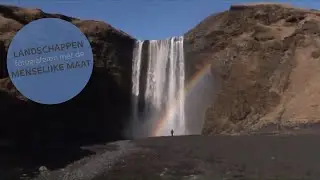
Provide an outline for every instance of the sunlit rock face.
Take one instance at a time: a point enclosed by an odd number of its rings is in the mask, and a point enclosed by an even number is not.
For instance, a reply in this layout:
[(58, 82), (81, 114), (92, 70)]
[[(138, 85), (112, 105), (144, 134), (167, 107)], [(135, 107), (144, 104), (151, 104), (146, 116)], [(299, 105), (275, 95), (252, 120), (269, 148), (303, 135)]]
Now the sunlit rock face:
[(208, 134), (233, 133), (253, 131), (265, 126), (273, 124), (286, 127), (307, 123), (318, 123), (320, 113), (319, 104), (319, 88), (318, 84), (319, 70), (319, 46), (320, 20), (318, 11), (293, 8), (286, 5), (276, 4), (251, 4), (231, 6), (230, 10), (210, 16), (193, 29), (185, 34), (187, 74), (193, 72), (207, 64), (212, 64), (211, 71), (215, 78), (215, 86), (219, 88), (211, 102), (211, 107), (207, 110), (203, 133)]

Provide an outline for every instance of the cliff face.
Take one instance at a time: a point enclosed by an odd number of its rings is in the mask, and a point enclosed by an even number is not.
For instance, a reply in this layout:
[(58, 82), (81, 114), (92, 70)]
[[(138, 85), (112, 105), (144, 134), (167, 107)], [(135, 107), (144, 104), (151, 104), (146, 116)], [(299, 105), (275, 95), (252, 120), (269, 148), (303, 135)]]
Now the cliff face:
[[(1, 113), (0, 142), (3, 140), (20, 144), (20, 142), (40, 144), (47, 142), (53, 143), (56, 142), (62, 143), (81, 142), (81, 143), (119, 139), (123, 138), (121, 134), (129, 113), (131, 93), (131, 67), (132, 53), (135, 39), (125, 33), (118, 30), (105, 23), (97, 21), (85, 21), (61, 15), (51, 14), (45, 13), (38, 9), (29, 9), (0, 5), (0, 12), (0, 103)], [(47, 106), (34, 103), (21, 96), (9, 80), (6, 68), (6, 53), (10, 42), (17, 31), (32, 20), (49, 17), (55, 17), (74, 23), (86, 35), (90, 42), (93, 49), (94, 57), (94, 70), (91, 78), (87, 86), (77, 97), (66, 103), (58, 105)]]
[[(112, 140), (122, 138), (121, 131), (125, 126), (129, 114), (131, 93), (131, 75), (132, 53), (135, 39), (125, 33), (99, 21), (85, 21), (61, 15), (43, 13), (40, 9), (29, 9), (6, 6), (0, 6), (0, 100), (1, 116), (0, 139), (5, 139), (11, 142), (26, 142), (31, 141), (37, 144), (44, 142), (84, 142)], [(319, 103), (320, 97), (318, 83), (320, 52), (320, 12), (299, 9), (278, 4), (233, 5), (229, 11), (216, 14), (207, 18), (194, 28), (185, 34), (186, 79), (190, 80), (193, 75), (207, 64), (211, 64), (211, 71), (214, 77), (214, 82), (207, 82), (216, 86), (212, 97), (211, 104), (206, 113), (205, 122), (203, 130), (203, 134), (214, 134), (247, 131), (255, 130), (270, 124), (275, 124), (283, 126), (292, 126), (307, 123), (317, 123), (320, 114)], [(7, 77), (6, 66), (6, 54), (10, 41), (22, 26), (33, 20), (46, 17), (57, 17), (71, 22), (80, 28), (88, 38), (93, 48), (95, 65), (93, 74), (89, 83), (82, 93), (70, 101), (61, 105), (49, 106), (36, 104), (27, 100), (19, 94)]]
[(203, 134), (211, 134), (250, 131), (272, 124), (283, 126), (293, 126), (306, 123), (315, 123), (319, 121), (320, 111), (319, 107), (320, 93), (319, 79), (320, 61), (320, 37), (320, 12), (298, 9), (278, 4), (251, 4), (249, 5), (236, 5), (231, 7), (229, 11), (210, 16), (197, 26), (186, 34), (186, 54), (189, 72), (192, 72), (206, 64), (212, 64), (211, 71), (217, 79), (214, 83), (220, 89), (213, 100), (212, 106), (207, 110)]

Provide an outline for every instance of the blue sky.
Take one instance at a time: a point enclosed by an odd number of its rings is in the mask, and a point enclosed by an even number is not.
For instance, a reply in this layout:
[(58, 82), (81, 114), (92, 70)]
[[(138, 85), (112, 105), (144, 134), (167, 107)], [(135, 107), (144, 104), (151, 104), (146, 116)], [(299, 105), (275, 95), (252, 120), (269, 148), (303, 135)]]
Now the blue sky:
[[(231, 4), (237, 3), (256, 2), (251, 0), (244, 1), (238, 0), (0, 0), (0, 4), (10, 4), (24, 7), (39, 8), (46, 12), (53, 13), (58, 13), (83, 19), (88, 19), (101, 20), (106, 22), (117, 28), (122, 30), (130, 34), (138, 39), (162, 39), (173, 36), (181, 35), (195, 26), (206, 17), (213, 13), (227, 10)], [(263, 2), (286, 2), (300, 7), (316, 9), (320, 7), (320, 0), (299, 0), (265, 1)]]

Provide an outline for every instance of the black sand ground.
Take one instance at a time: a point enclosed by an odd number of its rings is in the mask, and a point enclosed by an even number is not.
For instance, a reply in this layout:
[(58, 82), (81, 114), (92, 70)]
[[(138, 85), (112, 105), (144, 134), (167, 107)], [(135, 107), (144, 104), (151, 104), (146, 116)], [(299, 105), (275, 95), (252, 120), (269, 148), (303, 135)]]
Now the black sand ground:
[[(259, 180), (320, 180), (320, 135), (319, 131), (312, 131), (312, 133), (301, 133), (298, 135), (283, 135), (219, 136), (208, 137), (204, 136), (159, 137), (155, 138), (140, 139), (133, 141), (121, 141), (105, 145), (94, 146), (85, 148), (88, 151), (95, 151), (96, 154), (84, 158), (71, 164), (64, 168), (45, 172), (34, 179), (41, 180), (153, 180)], [(58, 156), (63, 154), (55, 154)]]
[(184, 179), (193, 180), (256, 180), (260, 179), (273, 180), (299, 180), (320, 179), (320, 135), (280, 136), (268, 136), (256, 135), (254, 136), (217, 136), (213, 137), (195, 136), (168, 137), (152, 138), (137, 140), (132, 143), (125, 141), (113, 144), (105, 147), (113, 147), (98, 154), (69, 166), (63, 170), (51, 172), (44, 178), (37, 179), (47, 179), (80, 180), (84, 179), (97, 180), (163, 180), (161, 179), (176, 180)]
[(154, 138), (136, 141), (136, 145), (145, 149), (144, 151), (137, 152), (122, 158), (120, 162), (116, 163), (106, 174), (97, 176), (93, 180), (123, 179), (148, 180), (172, 179), (176, 180), (181, 179), (225, 180), (230, 179), (238, 180), (261, 179), (287, 180), (300, 179), (320, 179), (320, 136), (301, 135), (288, 137), (264, 136), (207, 137), (195, 136), (160, 138)]

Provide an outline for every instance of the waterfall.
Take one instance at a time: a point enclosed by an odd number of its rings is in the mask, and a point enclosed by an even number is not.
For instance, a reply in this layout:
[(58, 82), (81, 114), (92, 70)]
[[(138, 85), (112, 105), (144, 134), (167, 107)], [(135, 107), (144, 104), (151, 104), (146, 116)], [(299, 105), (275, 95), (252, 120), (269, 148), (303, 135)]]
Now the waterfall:
[(137, 112), (138, 114), (138, 99), (140, 92), (140, 72), (142, 53), (142, 49), (144, 41), (142, 41), (138, 40), (136, 43), (133, 56), (132, 73), (132, 92), (133, 96), (132, 103), (132, 118), (135, 124), (136, 120), (137, 122), (138, 117)]
[(179, 49), (178, 52), (179, 73), (179, 85), (178, 89), (179, 95), (178, 93), (179, 101), (179, 111), (178, 109), (179, 117), (177, 117), (181, 120), (177, 121), (180, 123), (177, 129), (178, 129), (178, 132), (176, 133), (184, 134), (184, 135), (188, 134), (187, 129), (186, 121), (185, 116), (185, 61), (184, 56), (183, 37), (179, 37), (178, 45), (177, 45)]
[[(135, 51), (133, 62), (133, 73), (132, 77), (133, 87), (133, 94), (136, 96), (143, 96), (145, 106), (143, 110), (146, 119), (144, 124), (148, 124), (151, 130), (155, 126), (159, 126), (161, 120), (163, 125), (161, 130), (157, 130), (156, 135), (159, 136), (165, 136), (170, 134), (170, 130), (173, 129), (177, 135), (182, 135), (186, 134), (185, 111), (185, 97), (184, 93), (185, 73), (184, 60), (183, 37), (173, 37), (165, 40), (153, 40), (149, 41), (147, 63), (148, 65), (145, 80), (145, 82), (140, 82), (145, 84), (144, 94), (141, 94), (139, 82), (141, 58), (143, 41), (138, 41)], [(137, 113), (138, 102), (133, 102), (133, 116)], [(165, 117), (164, 121), (161, 117)]]

